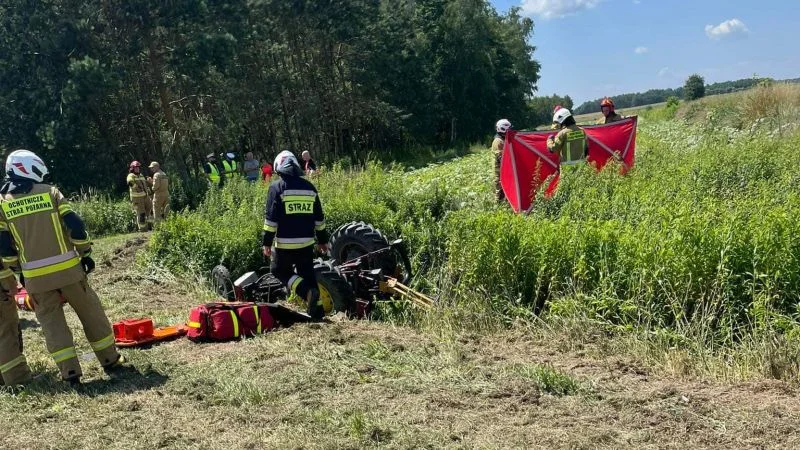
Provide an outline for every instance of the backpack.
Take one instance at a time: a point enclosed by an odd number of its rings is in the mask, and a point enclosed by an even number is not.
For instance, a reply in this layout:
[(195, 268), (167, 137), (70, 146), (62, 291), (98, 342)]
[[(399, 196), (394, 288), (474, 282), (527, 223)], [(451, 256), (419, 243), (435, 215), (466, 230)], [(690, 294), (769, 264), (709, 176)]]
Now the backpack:
[(216, 302), (197, 306), (191, 310), (187, 324), (188, 329), (187, 336), (190, 340), (197, 342), (212, 341), (226, 341), (263, 333), (275, 329), (275, 323), (267, 305), (256, 304), (251, 302)]

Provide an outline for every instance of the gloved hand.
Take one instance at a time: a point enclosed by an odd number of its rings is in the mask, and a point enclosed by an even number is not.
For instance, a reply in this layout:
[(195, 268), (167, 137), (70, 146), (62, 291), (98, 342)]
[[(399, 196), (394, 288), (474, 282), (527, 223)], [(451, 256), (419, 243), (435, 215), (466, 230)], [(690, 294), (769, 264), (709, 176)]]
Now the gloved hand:
[(86, 274), (88, 274), (92, 272), (95, 268), (95, 263), (93, 259), (89, 256), (85, 256), (81, 258), (80, 262)]

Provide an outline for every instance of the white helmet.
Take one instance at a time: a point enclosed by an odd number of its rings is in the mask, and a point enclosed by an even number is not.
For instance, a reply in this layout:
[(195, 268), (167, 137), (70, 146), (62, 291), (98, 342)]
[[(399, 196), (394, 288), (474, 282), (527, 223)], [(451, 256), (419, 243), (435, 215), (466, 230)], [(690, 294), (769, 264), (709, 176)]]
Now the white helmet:
[(15, 150), (7, 158), (5, 167), (7, 175), (12, 178), (22, 178), (37, 182), (42, 182), (45, 175), (48, 175), (48, 170), (42, 159), (32, 152), (28, 150)]
[(273, 167), (276, 172), (288, 175), (302, 175), (302, 170), (298, 161), (292, 152), (286, 150), (279, 153), (274, 160)]
[(512, 126), (509, 120), (505, 119), (500, 119), (496, 124), (496, 131), (499, 133), (506, 133)]
[(571, 112), (566, 108), (562, 107), (556, 111), (553, 117), (553, 121), (554, 123), (563, 124), (563, 123), (567, 118), (572, 116)]

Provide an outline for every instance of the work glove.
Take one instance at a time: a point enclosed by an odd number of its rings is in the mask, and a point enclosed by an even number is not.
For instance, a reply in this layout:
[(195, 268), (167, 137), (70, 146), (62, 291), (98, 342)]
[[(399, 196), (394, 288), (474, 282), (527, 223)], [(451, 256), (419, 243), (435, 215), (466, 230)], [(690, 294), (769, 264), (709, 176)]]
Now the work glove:
[(80, 262), (86, 274), (88, 274), (92, 272), (95, 268), (95, 263), (93, 259), (89, 256), (85, 256), (81, 258)]

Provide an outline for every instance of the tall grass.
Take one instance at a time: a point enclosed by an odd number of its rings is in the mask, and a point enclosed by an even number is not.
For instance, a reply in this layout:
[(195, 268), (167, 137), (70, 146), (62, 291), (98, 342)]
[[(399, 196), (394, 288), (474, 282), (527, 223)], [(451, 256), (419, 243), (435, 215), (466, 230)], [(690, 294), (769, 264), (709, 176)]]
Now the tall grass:
[(74, 196), (70, 200), (74, 209), (82, 218), (89, 233), (93, 237), (126, 233), (135, 231), (135, 217), (129, 201), (115, 199), (108, 195), (90, 189)]
[[(740, 96), (742, 103), (689, 103), (644, 113), (639, 132), (636, 169), (622, 177), (613, 169), (596, 174), (587, 166), (565, 177), (556, 196), (540, 202), (529, 216), (520, 216), (492, 202), (492, 163), (489, 151), (478, 151), (445, 163), (414, 169), (398, 164), (371, 163), (359, 170), (334, 167), (313, 180), (319, 188), (331, 230), (352, 219), (370, 222), (388, 234), (409, 240), (422, 289), (442, 294), (442, 302), (452, 306), (450, 317), (470, 321), (457, 311), (469, 300), (468, 309), (483, 317), (473, 323), (488, 324), (487, 313), (509, 320), (541, 311), (552, 316), (580, 315), (611, 327), (671, 330), (710, 343), (732, 344), (758, 329), (791, 334), (796, 329), (800, 283), (800, 155), (796, 152), (800, 139), (789, 131), (778, 133), (758, 111), (773, 111), (756, 105), (772, 101), (788, 123), (793, 123), (797, 89), (768, 85)], [(150, 247), (151, 261), (176, 272), (206, 271), (217, 262), (227, 263), (235, 274), (259, 263), (259, 237), (266, 187), (232, 182), (221, 191), (210, 192), (197, 211), (173, 218), (154, 235)], [(731, 110), (751, 110), (750, 124), (733, 124)]]

